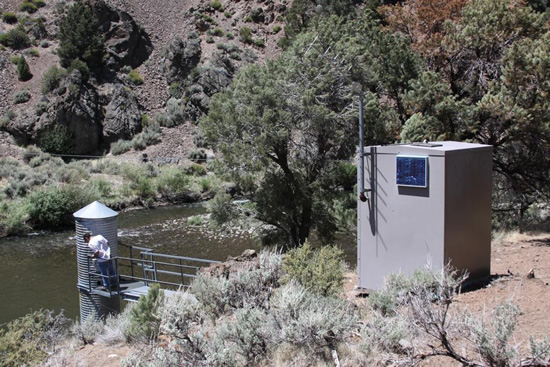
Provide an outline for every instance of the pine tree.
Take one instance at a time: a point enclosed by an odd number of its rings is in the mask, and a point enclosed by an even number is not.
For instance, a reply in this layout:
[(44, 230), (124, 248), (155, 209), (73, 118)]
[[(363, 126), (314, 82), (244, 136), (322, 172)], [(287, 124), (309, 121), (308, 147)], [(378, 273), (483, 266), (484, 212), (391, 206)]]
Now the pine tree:
[(19, 81), (26, 81), (30, 80), (33, 76), (27, 63), (24, 57), (25, 56), (20, 56), (20, 57), (17, 64), (18, 77)]

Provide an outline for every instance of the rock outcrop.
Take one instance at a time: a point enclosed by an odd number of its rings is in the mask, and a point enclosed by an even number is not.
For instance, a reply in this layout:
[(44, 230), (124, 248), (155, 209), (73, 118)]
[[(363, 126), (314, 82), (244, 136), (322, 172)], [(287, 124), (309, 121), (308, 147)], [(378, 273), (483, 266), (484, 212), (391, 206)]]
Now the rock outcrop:
[(124, 139), (128, 140), (141, 131), (141, 110), (136, 97), (132, 91), (119, 84), (114, 87), (110, 100), (105, 109), (103, 125), (103, 141), (109, 144), (120, 139)]
[(178, 82), (186, 79), (192, 69), (198, 65), (201, 57), (201, 50), (200, 41), (197, 39), (189, 39), (185, 42), (180, 38), (175, 38), (166, 49), (164, 57), (162, 61), (163, 65), (163, 69), (168, 83)]
[(148, 35), (143, 29), (139, 27), (135, 20), (126, 12), (112, 8), (103, 1), (99, 0), (94, 3), (94, 11), (99, 20), (105, 34), (105, 44), (109, 57), (107, 62), (107, 66), (114, 70), (118, 70), (123, 66), (127, 65), (133, 68), (140, 66), (148, 58), (152, 51), (153, 47)]
[(75, 69), (61, 84), (61, 86), (53, 91), (49, 99), (41, 102), (48, 104), (39, 117), (32, 111), (26, 111), (7, 123), (5, 129), (19, 142), (23, 144), (34, 143), (40, 144), (41, 139), (58, 126), (63, 126), (65, 131), (73, 138), (73, 147), (66, 150), (78, 154), (88, 154), (96, 152), (101, 142), (102, 126), (102, 109), (97, 91), (91, 86), (82, 82), (81, 73)]

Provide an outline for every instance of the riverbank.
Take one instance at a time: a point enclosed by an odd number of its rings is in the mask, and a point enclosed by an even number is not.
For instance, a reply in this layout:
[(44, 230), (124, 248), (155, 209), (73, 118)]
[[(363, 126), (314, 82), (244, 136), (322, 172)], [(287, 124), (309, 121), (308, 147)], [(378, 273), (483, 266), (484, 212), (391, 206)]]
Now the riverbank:
[(6, 157), (0, 159), (0, 187), (2, 199), (0, 211), (0, 237), (17, 234), (21, 234), (40, 229), (54, 230), (73, 225), (72, 213), (96, 200), (118, 211), (131, 209), (136, 207), (149, 208), (166, 205), (199, 202), (212, 198), (217, 191), (224, 190), (226, 184), (209, 172), (206, 166), (194, 163), (159, 165), (148, 162), (130, 162), (107, 158), (93, 161), (88, 160), (65, 163), (62, 159), (31, 148), (22, 153), (22, 160)]

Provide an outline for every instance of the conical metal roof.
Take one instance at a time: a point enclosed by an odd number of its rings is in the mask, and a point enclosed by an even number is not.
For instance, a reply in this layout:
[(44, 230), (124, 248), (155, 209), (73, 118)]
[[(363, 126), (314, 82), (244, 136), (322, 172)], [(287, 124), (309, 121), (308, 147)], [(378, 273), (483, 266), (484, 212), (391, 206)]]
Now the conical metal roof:
[(118, 215), (117, 212), (107, 207), (103, 204), (97, 201), (95, 201), (72, 214), (75, 218), (90, 219), (99, 219), (113, 217)]

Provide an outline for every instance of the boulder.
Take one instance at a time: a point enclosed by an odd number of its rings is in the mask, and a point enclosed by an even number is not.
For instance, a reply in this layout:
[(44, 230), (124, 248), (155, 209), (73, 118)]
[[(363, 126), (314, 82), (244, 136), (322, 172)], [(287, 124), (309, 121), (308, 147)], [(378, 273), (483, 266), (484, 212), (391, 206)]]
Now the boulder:
[(103, 141), (109, 144), (120, 139), (128, 140), (141, 131), (141, 110), (137, 98), (131, 91), (122, 85), (118, 84), (114, 88), (110, 100), (105, 109), (105, 115), (103, 123)]
[(177, 36), (168, 46), (165, 52), (162, 62), (164, 73), (169, 84), (186, 79), (192, 69), (198, 65), (201, 57), (201, 52), (200, 41), (196, 39), (191, 39), (184, 41)]
[(152, 51), (153, 47), (148, 35), (143, 28), (139, 27), (133, 18), (128, 13), (111, 7), (102, 0), (95, 2), (93, 6), (94, 11), (105, 34), (105, 44), (109, 57), (108, 65), (114, 70), (118, 70), (123, 66), (128, 65), (134, 68), (138, 67), (148, 58)]

